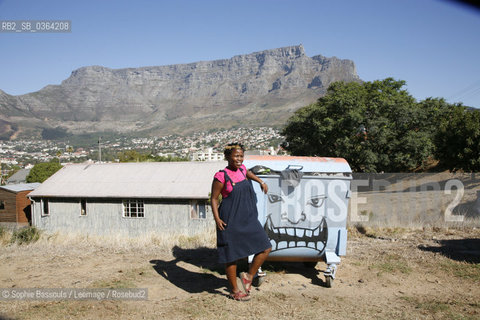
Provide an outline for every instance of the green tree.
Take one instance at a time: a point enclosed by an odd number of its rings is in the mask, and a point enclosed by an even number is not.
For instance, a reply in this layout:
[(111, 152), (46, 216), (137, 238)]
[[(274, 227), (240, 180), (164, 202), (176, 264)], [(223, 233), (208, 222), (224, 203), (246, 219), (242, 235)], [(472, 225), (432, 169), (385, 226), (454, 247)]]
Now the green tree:
[(287, 144), (286, 149), (294, 155), (341, 157), (346, 159), (355, 172), (405, 172), (425, 165), (434, 152), (435, 147), (433, 141), (434, 129), (434, 120), (441, 114), (435, 110), (436, 104), (427, 103), (419, 104), (403, 87), (405, 82), (388, 78), (383, 80), (360, 83), (334, 83), (327, 89), (327, 94), (315, 103), (300, 109), (289, 119), (282, 133), (286, 138)]
[(128, 150), (120, 152), (117, 155), (120, 162), (142, 162), (144, 157), (144, 156), (134, 150)]
[(439, 167), (453, 171), (460, 170), (471, 172), (480, 171), (480, 110), (468, 108), (459, 104), (450, 107), (439, 123), (435, 141), (437, 146), (436, 157), (439, 161)]
[(143, 162), (154, 161), (149, 153), (140, 153), (134, 150), (128, 150), (117, 153), (117, 156), (120, 162)]
[(62, 168), (62, 164), (55, 162), (48, 162), (44, 163), (40, 163), (35, 165), (31, 170), (26, 180), (29, 183), (35, 182), (39, 182), (41, 183), (43, 182), (60, 169)]

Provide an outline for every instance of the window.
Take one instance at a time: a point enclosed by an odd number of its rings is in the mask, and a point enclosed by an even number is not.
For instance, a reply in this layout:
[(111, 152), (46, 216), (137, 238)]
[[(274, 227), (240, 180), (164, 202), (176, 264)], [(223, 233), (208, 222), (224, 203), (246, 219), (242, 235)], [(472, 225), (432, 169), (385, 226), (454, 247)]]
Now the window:
[(49, 203), (48, 199), (42, 199), (41, 202), (42, 211), (42, 215), (49, 215)]
[(126, 217), (139, 218), (143, 218), (144, 216), (144, 204), (143, 200), (124, 200), (123, 203), (123, 216)]
[(0, 210), (4, 210), (5, 208), (5, 201), (4, 200), (0, 200)]
[(191, 219), (206, 219), (207, 206), (206, 201), (192, 201), (191, 204), (191, 216), (190, 214)]
[(82, 216), (86, 216), (87, 214), (87, 212), (86, 199), (81, 199), (80, 202), (81, 209), (80, 214)]

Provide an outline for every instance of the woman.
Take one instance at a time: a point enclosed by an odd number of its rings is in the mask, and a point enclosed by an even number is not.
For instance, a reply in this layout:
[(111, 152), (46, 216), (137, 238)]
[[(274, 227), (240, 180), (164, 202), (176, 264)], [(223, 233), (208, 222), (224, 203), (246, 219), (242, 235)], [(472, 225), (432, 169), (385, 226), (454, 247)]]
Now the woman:
[[(216, 173), (212, 184), (211, 201), (212, 210), (217, 228), (217, 246), (220, 263), (225, 263), (227, 279), (230, 285), (231, 291), (230, 298), (239, 301), (249, 300), (249, 294), (253, 277), (266, 259), (271, 250), (270, 242), (258, 219), (256, 204), (256, 198), (251, 181), (255, 181), (260, 184), (263, 193), (268, 193), (268, 185), (243, 166), (244, 154), (244, 146), (238, 143), (230, 143), (224, 150), (225, 158), (228, 162), (228, 167)], [(245, 292), (240, 291), (237, 285), (237, 260), (247, 257), (255, 254), (248, 273), (242, 272), (240, 276)], [(218, 200), (220, 193), (223, 201), (219, 207)]]

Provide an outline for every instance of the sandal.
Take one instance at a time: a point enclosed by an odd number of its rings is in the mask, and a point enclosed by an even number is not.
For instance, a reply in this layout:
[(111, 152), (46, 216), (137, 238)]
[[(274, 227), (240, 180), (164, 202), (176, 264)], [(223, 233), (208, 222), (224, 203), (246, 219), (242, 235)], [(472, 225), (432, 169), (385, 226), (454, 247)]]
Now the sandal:
[(229, 298), (230, 298), (237, 301), (246, 301), (250, 300), (250, 296), (249, 295), (244, 293), (241, 291), (237, 291), (237, 292), (229, 294)]
[(240, 275), (241, 281), (244, 289), (247, 294), (249, 294), (251, 290), (252, 282), (252, 280), (249, 280), (247, 276), (247, 273), (243, 272)]

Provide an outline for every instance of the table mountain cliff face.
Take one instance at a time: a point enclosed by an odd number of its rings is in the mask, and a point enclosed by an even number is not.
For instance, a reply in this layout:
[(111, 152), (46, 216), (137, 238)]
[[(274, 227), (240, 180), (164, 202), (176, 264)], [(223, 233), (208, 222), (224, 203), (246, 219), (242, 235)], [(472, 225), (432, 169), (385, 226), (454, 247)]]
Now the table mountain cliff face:
[(235, 56), (230, 59), (198, 62), (187, 64), (119, 69), (111, 69), (99, 66), (83, 67), (72, 72), (71, 76), (59, 85), (50, 85), (36, 92), (18, 96), (12, 96), (0, 91), (0, 118), (10, 123), (21, 123), (44, 127), (63, 127), (74, 133), (102, 131), (137, 132), (142, 131), (159, 134), (182, 133), (215, 128), (228, 128), (234, 126), (247, 126), (282, 125), (295, 110), (314, 101), (324, 94), (330, 83), (337, 81), (360, 81), (352, 61), (320, 56), (306, 57), (303, 46), (299, 45)]

